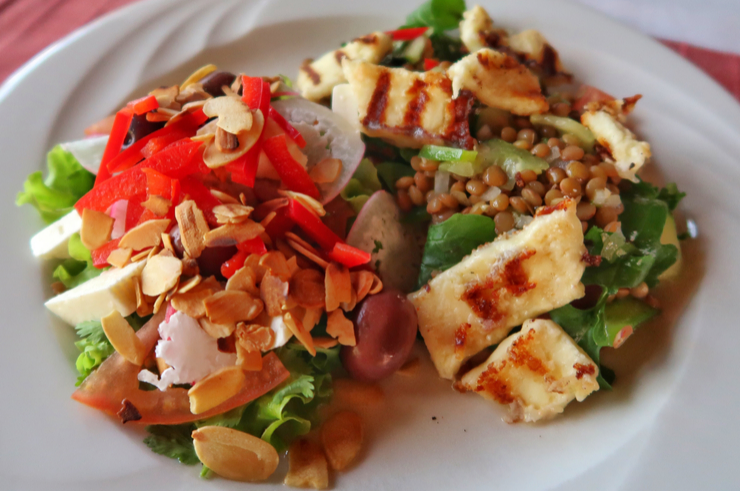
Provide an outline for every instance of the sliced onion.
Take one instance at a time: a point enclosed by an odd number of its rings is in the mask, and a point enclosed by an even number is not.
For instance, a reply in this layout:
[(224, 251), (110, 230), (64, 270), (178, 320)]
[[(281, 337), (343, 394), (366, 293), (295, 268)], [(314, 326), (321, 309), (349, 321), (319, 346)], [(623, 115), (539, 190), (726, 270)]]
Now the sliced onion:
[(113, 203), (110, 207), (108, 213), (109, 216), (114, 219), (114, 222), (111, 234), (111, 239), (114, 240), (121, 237), (125, 234), (127, 209), (129, 201), (124, 199), (125, 200), (119, 200)]
[(325, 158), (336, 158), (342, 161), (343, 166), (339, 176), (336, 180), (330, 183), (316, 184), (320, 191), (322, 204), (326, 204), (339, 194), (349, 181), (364, 156), (365, 146), (361, 139), (360, 135), (345, 119), (323, 106), (298, 97), (273, 102), (273, 107), (295, 127), (302, 135), (307, 143), (303, 151), (308, 157), (308, 170)]
[(501, 193), (501, 189), (495, 186), (491, 186), (480, 196), (481, 200), (485, 202), (489, 202), (497, 198)]
[(442, 170), (438, 170), (435, 174), (434, 187), (434, 192), (440, 194), (449, 192), (450, 182), (450, 173)]
[(97, 175), (102, 158), (108, 139), (108, 135), (101, 135), (60, 144), (62, 148), (73, 155), (78, 162), (87, 170), (92, 173)]

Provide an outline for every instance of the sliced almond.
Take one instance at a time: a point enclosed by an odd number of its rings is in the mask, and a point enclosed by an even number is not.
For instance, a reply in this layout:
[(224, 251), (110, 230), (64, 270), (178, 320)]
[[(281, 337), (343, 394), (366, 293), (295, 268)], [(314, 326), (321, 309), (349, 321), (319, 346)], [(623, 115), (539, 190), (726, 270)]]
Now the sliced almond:
[(303, 269), (296, 272), (292, 277), (290, 281), (290, 294), (296, 300), (297, 304), (305, 308), (323, 308), (325, 304), (325, 287), (324, 274), (314, 269)]
[(323, 269), (327, 267), (329, 263), (318, 255), (317, 251), (311, 247), (305, 247), (302, 244), (291, 239), (287, 239), (288, 244), (299, 253), (301, 254), (319, 266)]
[(119, 268), (123, 268), (127, 264), (131, 258), (132, 254), (132, 250), (129, 248), (116, 249), (110, 253), (107, 259), (108, 263), (115, 267)]
[(260, 257), (259, 265), (265, 268), (275, 276), (279, 277), (285, 281), (290, 281), (290, 271), (285, 257), (281, 251), (270, 251)]
[(199, 68), (190, 75), (179, 87), (180, 91), (186, 88), (191, 84), (196, 83), (200, 81), (208, 75), (217, 70), (216, 66), (212, 64), (208, 64)]
[(327, 320), (327, 324), (326, 333), (337, 339), (340, 344), (347, 346), (355, 346), (356, 342), (354, 330), (354, 326), (351, 320), (346, 319), (342, 310), (338, 309), (330, 313)]
[(325, 293), (326, 311), (330, 312), (339, 308), (342, 302), (351, 302), (352, 298), (352, 290), (351, 277), (348, 269), (345, 266), (332, 261), (326, 268), (325, 281)]
[(353, 406), (360, 407), (370, 404), (376, 404), (383, 400), (384, 396), (382, 388), (376, 384), (369, 384), (350, 379), (334, 379), (333, 384), (334, 394), (336, 402)]
[(371, 287), (368, 293), (371, 295), (374, 295), (380, 292), (383, 288), (383, 284), (379, 277), (378, 276), (374, 274), (373, 277), (373, 282)]
[(173, 296), (177, 293), (179, 289), (179, 285), (181, 277), (179, 276), (178, 276), (176, 284), (168, 291), (166, 293), (165, 301), (169, 302)]
[(243, 267), (238, 270), (229, 278), (226, 287), (226, 291), (231, 290), (244, 291), (256, 297), (260, 295), (260, 290), (256, 285), (256, 272), (251, 268)]
[(286, 262), (289, 272), (291, 278), (292, 278), (294, 274), (300, 270), (300, 268), (297, 262), (297, 258), (294, 254), (293, 256), (289, 258)]
[(202, 328), (212, 337), (216, 339), (229, 337), (234, 332), (236, 328), (236, 324), (218, 324), (211, 322), (208, 318), (204, 317), (198, 320)]
[(137, 278), (134, 283), (135, 292), (137, 304), (136, 314), (142, 317), (152, 314), (153, 312), (152, 306), (147, 302), (146, 298), (141, 290), (140, 282), (138, 278)]
[(155, 360), (158, 371), (161, 375), (166, 369), (170, 367), (163, 358), (157, 357), (156, 356)]
[(327, 489), (329, 485), (329, 477), (328, 464), (325, 456), (319, 445), (306, 439), (299, 439), (291, 445), (288, 452), (289, 466), (289, 470), (284, 480), (285, 485), (293, 487), (319, 489)]
[(213, 208), (213, 212), (219, 224), (224, 224), (231, 223), (235, 224), (243, 222), (249, 217), (253, 210), (253, 208), (242, 205), (238, 203), (227, 204), (219, 205)]
[(198, 289), (184, 293), (174, 295), (171, 301), (173, 308), (184, 313), (193, 318), (198, 319), (206, 315), (204, 300), (212, 296), (216, 291), (207, 288), (205, 289)]
[(178, 258), (158, 255), (149, 259), (142, 272), (142, 290), (144, 294), (152, 296), (159, 295), (172, 289), (177, 283), (182, 272), (182, 263)]
[(142, 204), (143, 207), (151, 211), (158, 216), (165, 216), (168, 212), (172, 205), (172, 202), (169, 200), (157, 195), (152, 195), (145, 201)]
[(289, 205), (290, 201), (288, 198), (282, 197), (263, 202), (259, 204), (256, 208), (254, 212), (254, 216), (256, 220), (262, 220), (266, 217), (271, 213), (276, 211)]
[(80, 236), (83, 245), (90, 250), (96, 249), (106, 244), (110, 239), (114, 221), (111, 217), (104, 213), (89, 209), (83, 209)]
[(241, 367), (235, 365), (222, 368), (199, 381), (188, 390), (188, 394), (190, 402), (190, 409), (192, 414), (199, 414), (207, 411), (219, 405), (228, 400), (240, 392), (244, 385), (245, 381), (245, 375)]
[(261, 255), (257, 254), (250, 254), (247, 258), (245, 262), (245, 267), (250, 268), (254, 272), (256, 281), (257, 283), (261, 282), (263, 277), (267, 270), (265, 267), (260, 265)]
[(342, 411), (330, 417), (321, 427), (320, 434), (322, 444), (326, 457), (331, 468), (338, 471), (346, 469), (355, 459), (362, 448), (363, 436), (363, 428), (362, 419), (354, 411)]
[(191, 258), (198, 258), (206, 246), (205, 235), (210, 231), (204, 215), (195, 202), (191, 200), (186, 200), (179, 204), (175, 209), (175, 215), (180, 231), (182, 246)]
[(355, 291), (353, 287), (351, 290), (351, 300), (348, 302), (342, 302), (340, 306), (345, 312), (350, 312), (355, 309), (355, 308), (357, 304), (357, 296)]
[(224, 204), (240, 204), (240, 201), (232, 196), (224, 192), (217, 189), (210, 189), (211, 194)]
[(188, 276), (194, 276), (199, 274), (199, 267), (196, 259), (189, 256), (187, 252), (184, 252), (182, 260), (183, 266), (183, 275)]
[(254, 298), (246, 292), (238, 291), (223, 291), (215, 294), (203, 301), (210, 320), (218, 324), (230, 324), (254, 319), (263, 310), (264, 306), (263, 302), (259, 299)]
[(354, 271), (350, 273), (352, 286), (356, 294), (356, 298), (357, 302), (361, 302), (367, 295), (373, 286), (374, 276), (371, 272), (364, 270), (360, 270), (358, 271)]
[(155, 248), (151, 247), (153, 248), (147, 248), (136, 254), (131, 256), (131, 262), (138, 262), (149, 257), (151, 253)]
[(314, 337), (313, 340), (315, 348), (325, 349), (329, 349), (337, 346), (338, 342), (337, 340), (329, 337)]
[(323, 308), (306, 308), (305, 313), (303, 317), (303, 324), (305, 329), (310, 332), (319, 322), (324, 312)]
[(157, 100), (160, 109), (163, 108), (170, 108), (175, 102), (176, 104), (176, 99), (179, 94), (179, 87), (176, 85), (168, 87), (162, 87), (155, 89), (148, 94), (153, 95)]
[(260, 352), (269, 350), (273, 347), (275, 340), (275, 333), (270, 327), (254, 324), (248, 325), (242, 322), (237, 325), (235, 335), (237, 344), (241, 345), (247, 351), (253, 352), (254, 351)]
[[(229, 131), (236, 134), (238, 139), (238, 145), (236, 149), (231, 151), (221, 151), (215, 143), (207, 144), (203, 154), (203, 159), (205, 163), (209, 168), (214, 169), (224, 166), (242, 156), (257, 143), (261, 135), (264, 124), (264, 117), (259, 109), (250, 113), (252, 117), (252, 122), (251, 126), (248, 130), (240, 131)], [(229, 120), (222, 123), (222, 119), (220, 116), (218, 126), (227, 131), (231, 128), (238, 127), (240, 123)], [(238, 99), (227, 97), (229, 99), (236, 100)], [(222, 124), (229, 127), (225, 129)]]
[(154, 314), (157, 314), (160, 310), (161, 308), (164, 304), (166, 298), (167, 292), (164, 292), (158, 296), (153, 305), (152, 310)]
[(170, 235), (166, 233), (162, 233), (161, 236), (162, 242), (164, 249), (170, 252), (175, 256), (177, 255), (176, 251), (175, 251), (171, 236)]
[(205, 243), (207, 247), (215, 247), (232, 246), (257, 237), (265, 230), (263, 226), (251, 220), (247, 219), (240, 223), (235, 224), (229, 223), (209, 231), (205, 236)]
[(147, 254), (147, 259), (149, 259), (158, 254), (159, 254), (160, 250), (159, 246), (156, 246), (149, 250), (148, 256)]
[(119, 243), (119, 247), (124, 248), (130, 248), (135, 251), (139, 251), (153, 247), (158, 246), (161, 240), (161, 234), (166, 231), (170, 224), (170, 219), (159, 219), (155, 220), (149, 220), (138, 225), (127, 232), (121, 239)]
[(263, 366), (262, 357), (262, 353), (259, 351), (248, 351), (241, 345), (236, 343), (237, 363), (244, 371), (261, 371)]
[(291, 312), (286, 312), (283, 316), (284, 323), (293, 334), (304, 346), (312, 356), (316, 356), (316, 351), (314, 347), (312, 338), (309, 332), (305, 330), (301, 321), (297, 320)]
[(273, 446), (261, 439), (244, 432), (221, 426), (205, 426), (195, 430), (192, 434), (195, 451), (200, 461), (206, 466), (220, 476), (229, 480), (251, 482), (264, 481), (274, 473), (279, 463), (279, 455)]
[(280, 190), (279, 192), (284, 195), (301, 203), (302, 205), (315, 214), (320, 217), (326, 216), (326, 212), (320, 202), (313, 198), (309, 196), (304, 194), (286, 190)]
[(332, 183), (338, 178), (341, 172), (343, 165), (341, 160), (334, 158), (325, 158), (316, 164), (309, 172), (311, 178), (316, 184)]
[(115, 350), (125, 359), (129, 362), (137, 366), (141, 366), (147, 354), (146, 349), (141, 340), (137, 337), (135, 332), (123, 316), (116, 309), (101, 319), (101, 324), (106, 336)]
[(288, 297), (289, 283), (278, 276), (274, 275), (272, 271), (268, 271), (264, 276), (260, 284), (260, 297), (264, 303), (266, 312), (273, 318), (282, 314), (284, 304)]
[[(209, 99), (203, 107), (203, 112), (209, 117), (218, 117), (217, 127), (235, 136), (252, 128), (254, 118), (250, 109), (239, 97), (224, 96)], [(216, 137), (218, 141), (218, 131)]]
[(184, 294), (190, 291), (196, 287), (201, 283), (202, 279), (201, 275), (196, 275), (184, 282), (180, 283), (177, 294)]

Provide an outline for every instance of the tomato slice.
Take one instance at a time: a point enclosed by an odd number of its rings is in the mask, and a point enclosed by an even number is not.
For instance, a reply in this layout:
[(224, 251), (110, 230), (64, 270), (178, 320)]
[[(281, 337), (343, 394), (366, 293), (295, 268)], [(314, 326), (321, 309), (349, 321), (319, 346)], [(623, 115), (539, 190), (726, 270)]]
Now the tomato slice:
[[(124, 399), (133, 405), (141, 416), (138, 420), (129, 422), (140, 424), (179, 424), (191, 422), (220, 414), (245, 404), (267, 393), (288, 378), (289, 374), (276, 355), (272, 352), (263, 357), (263, 370), (256, 372), (245, 372), (246, 382), (241, 392), (215, 408), (197, 415), (191, 413), (187, 390), (182, 388), (169, 388), (165, 391), (154, 390), (150, 391), (139, 390), (139, 382), (137, 378), (140, 368), (130, 363), (116, 352), (92, 373), (72, 395), (72, 399), (111, 415), (117, 415), (122, 408)], [(158, 326), (165, 318), (165, 309), (163, 309), (138, 331), (137, 335), (149, 352), (153, 349), (159, 338)]]

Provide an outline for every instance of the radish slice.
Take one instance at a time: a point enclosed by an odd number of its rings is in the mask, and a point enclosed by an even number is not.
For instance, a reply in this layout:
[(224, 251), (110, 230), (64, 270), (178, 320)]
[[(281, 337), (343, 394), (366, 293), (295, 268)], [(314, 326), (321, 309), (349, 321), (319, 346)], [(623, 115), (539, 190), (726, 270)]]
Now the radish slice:
[(325, 158), (336, 158), (342, 161), (343, 165), (342, 170), (338, 178), (331, 183), (317, 184), (320, 192), (322, 204), (326, 204), (339, 194), (349, 181), (364, 156), (365, 146), (358, 132), (345, 119), (323, 106), (298, 97), (273, 102), (273, 107), (295, 127), (302, 135), (308, 144), (303, 150), (308, 157), (308, 170)]
[(372, 254), (371, 263), (375, 268), (383, 282), (385, 288), (394, 288), (406, 293), (414, 289), (419, 273), (422, 255), (424, 231), (411, 224), (405, 224), (400, 221), (401, 213), (392, 195), (385, 191), (378, 191), (369, 198), (354, 223), (347, 237), (347, 244)]
[(71, 153), (82, 166), (84, 168), (92, 173), (97, 175), (102, 158), (108, 139), (108, 135), (102, 135), (60, 144), (65, 151)]
[(118, 200), (110, 206), (108, 213), (109, 216), (114, 219), (114, 222), (111, 234), (111, 239), (115, 240), (121, 237), (125, 234), (128, 200)]

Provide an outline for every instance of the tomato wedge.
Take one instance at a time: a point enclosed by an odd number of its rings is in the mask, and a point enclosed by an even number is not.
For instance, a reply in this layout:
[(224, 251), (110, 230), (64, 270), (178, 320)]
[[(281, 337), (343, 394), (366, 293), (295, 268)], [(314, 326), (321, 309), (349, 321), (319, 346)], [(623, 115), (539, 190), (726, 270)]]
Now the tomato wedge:
[[(117, 353), (113, 353), (96, 371), (92, 373), (72, 395), (72, 399), (111, 415), (117, 415), (122, 408), (124, 399), (133, 405), (141, 416), (138, 420), (129, 422), (139, 424), (179, 424), (191, 422), (220, 414), (245, 404), (263, 395), (276, 387), (289, 377), (289, 373), (274, 353), (270, 353), (263, 358), (262, 370), (258, 372), (245, 372), (246, 382), (241, 392), (215, 408), (197, 415), (191, 413), (187, 390), (182, 388), (170, 388), (165, 391), (154, 390), (150, 391), (139, 390), (139, 382), (137, 378), (140, 368), (130, 363)], [(136, 334), (149, 352), (153, 349), (159, 339), (158, 326), (165, 318), (165, 309), (162, 309)]]

